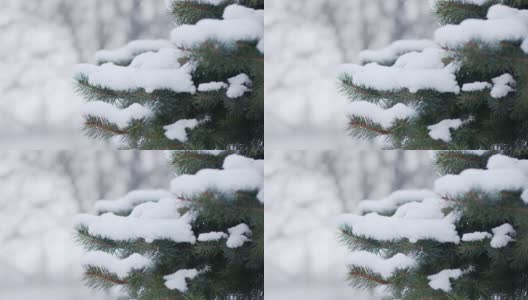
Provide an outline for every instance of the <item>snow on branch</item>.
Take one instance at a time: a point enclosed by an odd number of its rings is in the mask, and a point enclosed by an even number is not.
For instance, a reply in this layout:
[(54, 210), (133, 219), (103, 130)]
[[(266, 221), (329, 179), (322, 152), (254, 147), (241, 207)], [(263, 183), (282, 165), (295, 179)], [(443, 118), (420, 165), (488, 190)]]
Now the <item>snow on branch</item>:
[(367, 268), (372, 271), (381, 275), (383, 279), (389, 279), (393, 274), (399, 270), (404, 270), (413, 267), (416, 263), (415, 259), (406, 255), (399, 253), (389, 258), (385, 258), (381, 256), (364, 251), (356, 251), (351, 253), (349, 258), (347, 260), (348, 264), (352, 266), (359, 267)]
[(82, 262), (83, 266), (88, 267), (98, 267), (103, 268), (117, 275), (119, 279), (124, 279), (129, 276), (129, 274), (135, 270), (141, 270), (149, 267), (152, 263), (151, 259), (141, 255), (137, 253), (135, 253), (126, 258), (122, 259), (114, 255), (110, 254), (100, 251), (87, 252), (83, 257)]
[(129, 193), (125, 196), (116, 200), (100, 200), (96, 202), (95, 207), (97, 213), (105, 213), (107, 212), (120, 213), (132, 211), (134, 207), (141, 203), (148, 202), (158, 201), (163, 198), (167, 198), (172, 196), (168, 191), (164, 190), (136, 190)]
[(434, 42), (429, 40), (400, 40), (393, 43), (387, 47), (377, 50), (365, 50), (360, 52), (359, 57), (361, 64), (375, 62), (380, 64), (384, 64), (391, 63), (395, 61), (402, 55), (406, 53), (417, 51), (421, 51), (427, 48), (434, 47)]
[(124, 109), (121, 109), (115, 106), (105, 102), (101, 101), (91, 101), (93, 102), (88, 102), (82, 105), (81, 109), (82, 115), (103, 118), (109, 122), (114, 124), (121, 129), (127, 128), (131, 122), (135, 120), (139, 120), (143, 119), (147, 117), (151, 114), (151, 110), (139, 104), (135, 103)]
[[(180, 47), (191, 48), (196, 46), (209, 40), (216, 40), (223, 43), (234, 43), (238, 41), (257, 41), (259, 45), (264, 36), (264, 11), (249, 8), (236, 4), (232, 4), (225, 8), (222, 20), (214, 19), (204, 19), (195, 24), (191, 25), (186, 24), (178, 27), (171, 32), (171, 39), (173, 43)], [(260, 51), (263, 51), (263, 47), (258, 47)]]
[(167, 48), (172, 46), (170, 42), (166, 40), (137, 40), (131, 42), (125, 46), (121, 48), (113, 50), (101, 50), (96, 53), (96, 60), (97, 64), (110, 63), (121, 64), (130, 62), (138, 55), (146, 52), (157, 51), (163, 48)]
[(372, 212), (376, 212), (382, 214), (390, 213), (395, 211), (403, 204), (410, 202), (420, 202), (427, 198), (436, 197), (435, 193), (429, 190), (401, 190), (393, 193), (389, 196), (385, 198), (378, 200), (365, 200), (361, 201), (358, 205), (358, 209), (361, 214)]
[(355, 101), (348, 104), (347, 109), (351, 116), (358, 117), (366, 118), (377, 124), (381, 125), (384, 129), (390, 128), (395, 121), (410, 118), (416, 114), (415, 110), (403, 104), (399, 103), (390, 108), (386, 109), (378, 105), (365, 101)]

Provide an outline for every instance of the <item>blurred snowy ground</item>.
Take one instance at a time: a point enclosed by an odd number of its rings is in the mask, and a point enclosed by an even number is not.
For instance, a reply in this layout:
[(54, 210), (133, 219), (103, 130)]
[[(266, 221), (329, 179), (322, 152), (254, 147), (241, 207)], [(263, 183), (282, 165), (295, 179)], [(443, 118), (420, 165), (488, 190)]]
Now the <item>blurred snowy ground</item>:
[(358, 201), (365, 199), (379, 199), (398, 189), (413, 188), (430, 188), (436, 175), (428, 151), (386, 151), (374, 150), (370, 147), (342, 147), (331, 151), (267, 151), (265, 171), (266, 202), (265, 213), (265, 269), (266, 297), (270, 299), (302, 299), (307, 300), (330, 299), (351, 299), (366, 300), (377, 299), (366, 292), (352, 289), (346, 285), (347, 270), (346, 265), (348, 250), (340, 244), (336, 219), (340, 214), (354, 211)]
[(70, 149), (95, 145), (93, 141), (83, 136), (81, 132), (82, 122), (80, 107), (84, 100), (76, 94), (73, 77), (76, 64), (86, 62), (93, 62), (95, 51), (102, 48), (112, 48), (121, 46), (131, 40), (141, 38), (162, 38), (167, 37), (173, 25), (163, 0), (144, 1), (140, 0), (93, 0), (87, 1), (65, 0), (1, 0), (0, 5), (0, 67), (2, 71), (0, 75), (0, 148), (5, 149)]
[(346, 111), (348, 100), (339, 93), (339, 89), (337, 68), (340, 64), (357, 62), (357, 55), (361, 49), (384, 47), (392, 41), (404, 38), (425, 38), (430, 37), (436, 25), (429, 2), (422, 0), (355, 0), (351, 1), (333, 0), (312, 0), (308, 1), (296, 0), (285, 1), (279, 0), (266, 0), (265, 24), (266, 36), (265, 74), (266, 92), (265, 110), (266, 148), (279, 150), (284, 149), (332, 149), (340, 145), (353, 145), (359, 143), (346, 135), (347, 124)]
[(75, 243), (74, 218), (78, 213), (93, 212), (93, 203), (99, 199), (114, 199), (122, 196), (131, 190), (145, 188), (167, 188), (170, 180), (173, 175), (163, 151), (49, 151), (8, 151), (0, 152), (0, 217), (2, 221), (0, 228), (0, 299), (16, 300), (21, 299), (63, 300), (116, 299), (107, 296), (103, 293), (96, 293), (83, 286), (80, 260), (84, 250)]

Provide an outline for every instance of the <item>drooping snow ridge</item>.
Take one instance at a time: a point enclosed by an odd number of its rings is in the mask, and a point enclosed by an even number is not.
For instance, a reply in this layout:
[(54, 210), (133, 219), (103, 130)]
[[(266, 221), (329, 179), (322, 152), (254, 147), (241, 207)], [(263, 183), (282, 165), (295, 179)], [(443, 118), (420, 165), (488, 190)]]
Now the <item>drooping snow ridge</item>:
[(243, 223), (228, 229), (229, 234), (230, 234), (228, 239), (226, 242), (226, 246), (229, 248), (236, 248), (240, 247), (246, 242), (251, 241), (250, 236), (251, 238), (252, 232), (250, 229), (246, 224)]
[(411, 93), (415, 93), (421, 90), (435, 90), (441, 92), (458, 94), (460, 89), (456, 81), (455, 75), (448, 69), (441, 69), (437, 70), (433, 69), (426, 70), (410, 69), (402, 69), (394, 67), (388, 67), (375, 64), (368, 64), (364, 66), (351, 65), (347, 67), (348, 71), (346, 73), (350, 74), (355, 85), (371, 88), (382, 91), (400, 91), (407, 88)]
[(171, 183), (171, 191), (178, 196), (190, 195), (205, 192), (210, 189), (228, 193), (233, 193), (239, 191), (257, 191), (263, 188), (263, 161), (246, 158), (236, 154), (227, 157), (224, 162), (224, 170), (210, 169), (204, 169), (193, 175), (184, 175), (174, 178)]
[(369, 63), (374, 62), (381, 64), (390, 63), (394, 61), (403, 54), (410, 52), (417, 51), (421, 51), (425, 49), (425, 48), (434, 47), (434, 42), (425, 39), (423, 40), (400, 40), (393, 43), (387, 47), (382, 49), (376, 50), (365, 50), (360, 52), (359, 57), (361, 64)]
[(493, 235), (494, 233), (493, 237), (490, 242), (491, 247), (496, 248), (501, 248), (506, 246), (509, 242), (513, 241), (512, 235), (513, 236), (515, 236), (516, 232), (514, 228), (510, 225), (510, 224), (506, 223), (502, 225), (492, 229)]
[(100, 200), (95, 203), (95, 209), (98, 214), (108, 212), (119, 213), (123, 213), (127, 212), (132, 211), (134, 207), (141, 203), (148, 202), (157, 201), (163, 198), (168, 198), (172, 196), (168, 191), (159, 189), (160, 190), (138, 190), (130, 192), (125, 196), (119, 199), (115, 200)]
[(138, 40), (131, 42), (127, 45), (121, 48), (114, 50), (101, 50), (96, 53), (96, 60), (97, 64), (101, 64), (111, 62), (117, 64), (126, 63), (130, 62), (133, 58), (139, 54), (146, 52), (153, 51), (157, 51), (163, 48), (167, 48), (173, 46), (170, 42), (166, 40)]
[[(118, 66), (111, 63), (107, 63), (100, 66), (86, 65), (80, 65), (78, 68), (79, 73), (87, 77), (90, 85), (106, 88), (116, 91), (134, 91), (140, 89), (144, 89), (147, 93), (151, 93), (156, 90), (160, 90), (165, 89), (180, 93), (188, 93), (193, 94), (197, 91), (192, 79), (191, 73), (194, 68), (194, 63), (188, 63), (176, 69), (142, 69)], [(145, 64), (151, 66), (153, 65)]]
[(121, 129), (127, 128), (132, 121), (137, 120), (145, 119), (151, 114), (151, 110), (137, 103), (135, 103), (124, 109), (121, 109), (111, 104), (101, 101), (92, 101), (86, 103), (82, 105), (81, 109), (81, 113), (86, 116), (90, 116), (102, 118), (116, 125)]
[(347, 112), (354, 116), (366, 118), (374, 122), (379, 124), (385, 128), (390, 128), (394, 122), (398, 120), (407, 119), (412, 117), (416, 114), (416, 110), (403, 104), (399, 103), (390, 108), (385, 109), (376, 104), (365, 101), (355, 101), (350, 103), (347, 107)]
[(435, 124), (427, 127), (429, 131), (429, 136), (433, 139), (437, 140), (441, 140), (445, 142), (451, 142), (452, 138), (450, 128), (455, 130), (461, 127), (465, 123), (459, 119), (447, 119)]
[(468, 19), (457, 25), (447, 25), (440, 28), (435, 32), (435, 41), (441, 45), (450, 48), (456, 48), (461, 47), (472, 41), (480, 41), (490, 45), (499, 45), (500, 42), (507, 41), (515, 42), (518, 41), (524, 42), (528, 37), (528, 11), (517, 9), (500, 4), (495, 4), (488, 11), (487, 20), (475, 19)]
[[(494, 169), (490, 170), (472, 169), (466, 169), (458, 175), (447, 175), (435, 180), (434, 189), (439, 194), (449, 197), (456, 197), (469, 192), (475, 190), (491, 193), (498, 193), (502, 191), (524, 191), (528, 183), (528, 177), (521, 171), (517, 169)], [(521, 197), (525, 203), (528, 203), (528, 197), (521, 195)]]
[(185, 215), (177, 219), (172, 218), (168, 219), (152, 219), (127, 217), (117, 216), (112, 213), (107, 213), (100, 216), (96, 216), (83, 214), (78, 216), (77, 221), (77, 225), (84, 226), (87, 228), (90, 235), (100, 236), (118, 241), (124, 241), (142, 238), (148, 243), (161, 239), (167, 239), (175, 242), (188, 243), (194, 244), (196, 240), (190, 224), (191, 218)]
[(146, 202), (138, 205), (134, 208), (130, 214), (130, 217), (134, 218), (149, 219), (163, 219), (180, 218), (181, 216), (178, 210), (181, 208), (187, 207), (188, 203), (179, 199), (171, 198), (163, 198), (156, 202)]
[(186, 279), (194, 279), (200, 272), (195, 269), (182, 269), (172, 274), (164, 276), (163, 278), (165, 281), (165, 286), (169, 289), (174, 290), (178, 290), (183, 293), (187, 291), (188, 288)]
[(420, 240), (434, 240), (444, 243), (459, 243), (460, 239), (457, 232), (454, 223), (457, 219), (457, 216), (453, 214), (448, 215), (441, 219), (416, 219), (400, 218), (381, 216), (376, 213), (373, 213), (362, 216), (354, 215), (344, 215), (340, 218), (341, 224), (349, 226), (354, 234), (371, 238), (382, 241), (391, 241), (403, 239), (408, 239), (411, 243), (415, 243)]
[(243, 73), (228, 79), (228, 81), (230, 85), (226, 93), (227, 97), (232, 99), (241, 97), (242, 96), (247, 92), (251, 91), (250, 86), (252, 85), (252, 81), (250, 80), (249, 76)]
[(439, 198), (435, 196), (434, 198), (427, 198), (420, 202), (411, 202), (404, 204), (398, 208), (394, 214), (394, 218), (411, 219), (440, 219), (444, 218), (444, 214), (442, 210), (450, 205), (449, 202)]
[(146, 52), (136, 56), (130, 64), (130, 68), (141, 69), (148, 69), (152, 70), (165, 69), (176, 69), (182, 66), (178, 60), (188, 54), (186, 52), (179, 49), (173, 48), (163, 48), (156, 52)]
[(487, 238), (491, 238), (492, 236), (490, 233), (486, 232), (475, 232), (471, 233), (467, 233), (462, 236), (462, 241), (467, 242), (479, 241), (483, 240)]
[(510, 169), (515, 169), (519, 170), (528, 176), (528, 160), (523, 160), (514, 158), (501, 154), (495, 154), (489, 158), (487, 164), (487, 168), (491, 170)]
[(359, 214), (363, 214), (371, 212), (376, 212), (382, 214), (386, 214), (394, 212), (397, 208), (403, 204), (410, 202), (418, 202), (422, 201), (427, 198), (431, 198), (436, 196), (436, 194), (429, 190), (401, 190), (393, 193), (389, 196), (385, 198), (378, 200), (367, 200), (361, 201), (358, 205)]
[(163, 127), (165, 131), (165, 136), (169, 139), (173, 140), (177, 140), (181, 142), (187, 142), (188, 138), (186, 128), (191, 130), (202, 124), (207, 122), (210, 118), (205, 118), (201, 120), (193, 119), (185, 119), (179, 120), (173, 124), (169, 125)]
[(372, 253), (364, 251), (359, 251), (355, 252), (352, 252), (350, 256), (347, 260), (349, 264), (354, 266), (366, 268), (372, 271), (381, 275), (385, 279), (389, 279), (395, 272), (413, 267), (416, 263), (415, 259), (406, 255), (399, 253), (390, 258), (386, 259), (382, 257)]
[(130, 273), (136, 270), (141, 270), (149, 267), (152, 263), (151, 259), (141, 255), (137, 253), (135, 253), (124, 259), (118, 257), (108, 253), (100, 251), (92, 251), (94, 252), (89, 252), (84, 255), (81, 262), (83, 266), (87, 267), (90, 266), (103, 268), (117, 275), (119, 279), (124, 279), (129, 276)]
[(212, 82), (208, 83), (199, 84), (198, 91), (203, 92), (216, 91), (225, 88), (229, 87), (228, 86), (226, 83), (222, 82)]
[(471, 92), (480, 91), (489, 88), (493, 87), (492, 86), (490, 83), (486, 82), (474, 82), (472, 83), (467, 83), (463, 85), (462, 90), (462, 91), (467, 92)]
[(450, 292), (452, 288), (451, 285), (450, 279), (457, 279), (465, 273), (460, 269), (445, 269), (438, 273), (427, 277), (429, 281), (429, 286), (433, 289), (437, 290), (441, 290), (445, 292)]
[(198, 236), (198, 241), (200, 242), (217, 241), (224, 238), (227, 238), (228, 236), (226, 233), (222, 232), (210, 232), (208, 233), (203, 233)]
[(260, 41), (264, 36), (264, 11), (253, 9), (236, 4), (227, 6), (223, 15), (223, 20), (213, 19), (204, 19), (193, 25), (182, 25), (173, 30), (171, 34), (171, 39), (173, 43), (180, 47), (189, 48), (194, 47), (209, 40), (217, 40), (224, 43), (234, 43), (238, 41), (257, 41), (260, 45)]
[[(420, 52), (411, 52), (404, 54), (398, 58), (394, 64), (394, 67), (398, 68), (407, 69), (443, 69), (445, 66), (445, 64), (442, 60), (450, 55), (446, 50), (436, 47), (422, 49), (424, 50)], [(450, 68), (455, 66), (453, 64)]]
[(500, 98), (504, 97), (516, 89), (512, 88), (516, 85), (516, 81), (514, 79), (510, 74), (507, 73), (493, 79), (492, 80), (493, 84), (494, 84), (490, 94), (493, 98)]

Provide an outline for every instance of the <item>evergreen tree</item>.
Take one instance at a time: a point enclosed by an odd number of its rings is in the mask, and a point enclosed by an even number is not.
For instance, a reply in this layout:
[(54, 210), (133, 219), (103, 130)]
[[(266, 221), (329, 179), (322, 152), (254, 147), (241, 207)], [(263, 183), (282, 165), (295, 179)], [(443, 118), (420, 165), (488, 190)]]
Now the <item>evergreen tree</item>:
[(99, 201), (96, 205), (97, 215), (80, 215), (76, 229), (78, 240), (88, 251), (83, 260), (86, 281), (89, 286), (100, 289), (114, 288), (122, 291), (122, 299), (155, 300), (165, 299), (222, 300), (255, 300), (264, 298), (263, 224), (264, 220), (263, 201), (263, 160), (257, 160), (230, 153), (220, 153), (176, 151), (171, 158), (178, 175), (172, 182), (170, 190), (135, 191), (120, 199), (113, 201)]
[(415, 190), (399, 191), (380, 201), (364, 201), (359, 204), (360, 215), (345, 215), (342, 219), (341, 232), (342, 242), (352, 250), (349, 279), (354, 286), (364, 288), (374, 287), (387, 299), (446, 299), (519, 300), (528, 298), (528, 207), (528, 151), (518, 151), (507, 153), (485, 153), (445, 151), (436, 154), (436, 163), (442, 176), (434, 182), (434, 190)]
[(97, 138), (108, 138), (117, 137), (127, 148), (150, 149), (193, 150), (214, 149), (236, 151), (253, 156), (261, 154), (263, 144), (264, 70), (263, 14), (264, 0), (173, 0), (167, 2), (178, 26), (172, 31), (170, 40), (145, 40), (135, 41), (120, 49), (99, 51), (96, 55), (97, 65), (81, 65), (76, 76), (77, 89), (88, 101), (83, 110), (87, 135)]
[(454, 150), (477, 149), (508, 150), (528, 146), (528, 97), (528, 37), (527, 30), (528, 0), (435, 0), (434, 9), (442, 25), (435, 33), (434, 40), (409, 40), (397, 41), (386, 49), (365, 51), (360, 54), (361, 65), (345, 65), (340, 79), (343, 93), (351, 99), (349, 128), (352, 135), (364, 138), (383, 137), (392, 148)]

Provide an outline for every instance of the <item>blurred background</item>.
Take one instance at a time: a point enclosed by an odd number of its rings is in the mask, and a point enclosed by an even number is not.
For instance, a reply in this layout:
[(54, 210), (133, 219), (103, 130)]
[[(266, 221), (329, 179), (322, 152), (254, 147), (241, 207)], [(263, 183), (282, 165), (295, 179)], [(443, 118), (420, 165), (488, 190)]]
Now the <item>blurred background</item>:
[(116, 199), (135, 189), (145, 189), (168, 188), (173, 175), (165, 152), (161, 151), (50, 151), (5, 151), (0, 153), (0, 241), (0, 299), (19, 300), (35, 299), (50, 300), (113, 300), (117, 298), (103, 293), (97, 294), (82, 285), (82, 269), (80, 261), (83, 249), (75, 243), (74, 218), (78, 213), (93, 212), (93, 203), (99, 199)]
[(339, 243), (338, 224), (336, 220), (340, 214), (354, 212), (358, 202), (365, 199), (380, 199), (399, 189), (412, 189), (431, 188), (436, 176), (431, 159), (431, 153), (427, 151), (384, 151), (358, 146), (356, 147), (344, 147), (329, 151), (320, 150), (300, 151), (267, 151), (265, 170), (266, 201), (265, 214), (265, 278), (266, 298), (274, 300), (321, 300), (325, 299), (340, 300), (368, 300), (379, 299), (368, 292), (355, 290), (349, 287), (346, 281), (347, 274), (346, 261), (349, 251)]
[(83, 100), (74, 91), (73, 71), (77, 63), (94, 62), (94, 53), (99, 49), (120, 47), (132, 40), (144, 38), (150, 39), (167, 38), (173, 25), (164, 0), (23, 0), (1, 0), (0, 5), (0, 67), (2, 71), (0, 75), (0, 146), (4, 149), (66, 149), (95, 144), (80, 133), (83, 121), (78, 109)]
[(384, 47), (394, 40), (407, 39), (431, 38), (434, 30), (438, 26), (432, 13), (430, 1), (422, 0), (307, 0), (266, 0), (265, 26), (266, 38), (265, 72), (266, 92), (265, 114), (266, 144), (267, 149), (303, 149), (307, 148), (331, 149), (336, 145), (354, 145), (358, 143), (347, 136), (345, 129), (347, 125), (346, 110), (347, 99), (340, 95), (336, 69), (342, 63), (357, 63), (359, 50)]

